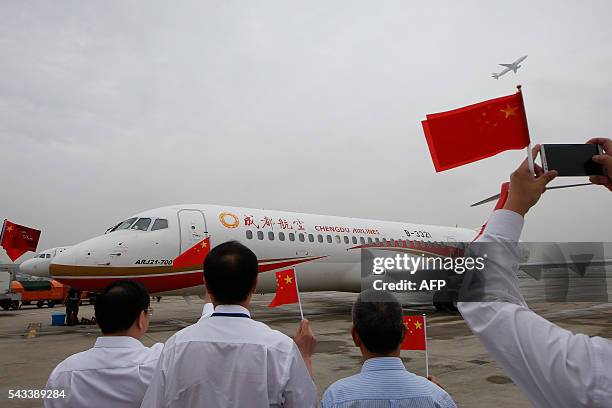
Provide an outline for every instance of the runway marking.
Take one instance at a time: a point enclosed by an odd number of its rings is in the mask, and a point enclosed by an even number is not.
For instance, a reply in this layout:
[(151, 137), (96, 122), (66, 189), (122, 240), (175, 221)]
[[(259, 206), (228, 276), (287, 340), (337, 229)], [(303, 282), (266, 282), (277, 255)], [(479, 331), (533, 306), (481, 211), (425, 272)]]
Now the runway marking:
[(30, 339), (36, 337), (37, 335), (37, 331), (41, 329), (42, 327), (42, 323), (29, 323), (27, 328), (27, 332), (25, 336), (26, 339)]

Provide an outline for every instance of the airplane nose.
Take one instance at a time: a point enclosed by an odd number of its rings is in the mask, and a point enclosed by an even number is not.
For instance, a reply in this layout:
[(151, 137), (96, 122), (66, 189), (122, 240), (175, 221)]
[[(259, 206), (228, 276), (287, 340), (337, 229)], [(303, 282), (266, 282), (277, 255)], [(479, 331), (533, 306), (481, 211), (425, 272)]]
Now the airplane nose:
[(68, 249), (54, 257), (50, 265), (50, 275), (54, 277), (58, 276), (71, 275), (74, 269), (76, 264), (76, 260), (75, 251)]
[(23, 262), (19, 266), (19, 272), (25, 274), (32, 276), (41, 277), (49, 277), (49, 263), (41, 259), (34, 258)]

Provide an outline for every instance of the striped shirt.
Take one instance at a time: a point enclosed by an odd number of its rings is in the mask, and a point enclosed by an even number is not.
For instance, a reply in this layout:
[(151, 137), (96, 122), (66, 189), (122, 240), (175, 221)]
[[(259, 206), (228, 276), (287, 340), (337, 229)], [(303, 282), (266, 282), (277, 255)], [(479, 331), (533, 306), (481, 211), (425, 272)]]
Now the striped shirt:
[(400, 358), (394, 357), (380, 357), (366, 360), (360, 373), (337, 381), (326, 390), (321, 401), (320, 408), (327, 408), (428, 408), (432, 407), (441, 408), (456, 408), (454, 401), (445, 391), (425, 378), (414, 374), (406, 370)]

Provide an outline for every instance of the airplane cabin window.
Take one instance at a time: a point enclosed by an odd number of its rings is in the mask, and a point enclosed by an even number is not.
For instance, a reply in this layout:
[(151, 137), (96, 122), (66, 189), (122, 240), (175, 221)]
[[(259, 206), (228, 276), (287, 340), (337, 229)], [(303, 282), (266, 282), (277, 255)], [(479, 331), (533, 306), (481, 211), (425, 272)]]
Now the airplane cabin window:
[(110, 232), (117, 231), (115, 230), (129, 229), (132, 224), (136, 221), (137, 217), (133, 217), (118, 224), (109, 231)]
[(332, 236), (328, 234), (326, 237), (328, 243), (332, 243)]
[(373, 241), (371, 237), (368, 237), (367, 240), (369, 244), (373, 243)]
[(155, 220), (151, 229), (151, 231), (159, 230), (168, 228), (168, 220), (166, 219), (161, 219), (159, 218)]
[(357, 244), (357, 237), (353, 236), (352, 238), (352, 242), (353, 244)]
[(336, 243), (341, 243), (341, 237), (339, 235), (335, 235), (335, 238), (334, 236)]
[(270, 231), (268, 233), (268, 239), (270, 240), (274, 240), (274, 232)]
[(250, 230), (246, 230), (246, 238), (249, 239), (253, 239), (253, 232)]
[(293, 233), (289, 233), (289, 240), (291, 241), (295, 241), (295, 234)]
[(263, 232), (261, 231), (257, 231), (257, 236), (258, 240), (263, 240), (264, 236)]
[(300, 242), (304, 242), (305, 240), (305, 235), (302, 233), (301, 232), (298, 236)]
[(285, 236), (283, 232), (279, 232), (278, 237), (280, 241), (284, 241), (285, 240)]
[(344, 240), (345, 244), (349, 244), (349, 238), (348, 236), (344, 236)]
[(375, 243), (376, 241), (377, 243), (381, 241), (380, 240), (377, 236), (375, 239)]
[(366, 242), (364, 237), (360, 237), (360, 242), (363, 246)]
[(151, 218), (141, 218), (130, 228), (136, 230), (146, 231), (151, 223)]
[(314, 242), (314, 235), (312, 234), (308, 234), (308, 238), (309, 242)]
[(320, 234), (318, 234), (317, 239), (319, 243), (322, 243), (323, 241), (323, 236)]

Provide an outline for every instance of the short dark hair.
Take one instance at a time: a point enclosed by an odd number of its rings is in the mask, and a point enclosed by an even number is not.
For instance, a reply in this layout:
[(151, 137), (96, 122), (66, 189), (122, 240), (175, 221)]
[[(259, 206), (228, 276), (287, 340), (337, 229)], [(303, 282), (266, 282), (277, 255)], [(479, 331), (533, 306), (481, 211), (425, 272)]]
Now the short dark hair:
[(97, 296), (95, 304), (95, 318), (103, 334), (110, 334), (120, 332), (129, 329), (139, 317), (141, 312), (147, 310), (150, 305), (150, 300), (149, 295), (145, 287), (139, 282), (127, 280), (116, 280), (106, 287), (102, 294)]
[(235, 304), (240, 303), (246, 300), (255, 287), (258, 274), (258, 263), (256, 255), (247, 247), (236, 241), (229, 241), (219, 245), (211, 250), (204, 262), (204, 276), (206, 283), (207, 290), (211, 292), (217, 302), (221, 304)]
[(383, 291), (376, 291), (372, 288), (360, 293), (353, 306), (352, 313), (353, 324), (359, 337), (367, 350), (373, 353), (383, 355), (388, 354), (396, 350), (402, 342), (405, 329), (403, 322), (403, 314), (401, 305), (394, 295), (389, 292)]

